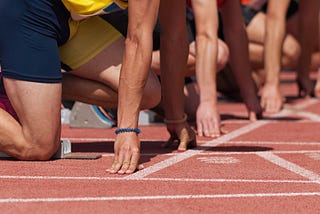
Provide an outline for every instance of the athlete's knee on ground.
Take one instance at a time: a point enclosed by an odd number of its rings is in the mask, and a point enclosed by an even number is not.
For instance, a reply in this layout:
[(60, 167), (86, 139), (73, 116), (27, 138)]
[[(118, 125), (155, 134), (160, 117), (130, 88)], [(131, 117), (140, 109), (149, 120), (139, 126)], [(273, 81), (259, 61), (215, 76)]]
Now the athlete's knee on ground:
[(31, 142), (27, 142), (23, 143), (20, 149), (20, 154), (18, 155), (18, 159), (23, 160), (39, 160), (37, 161), (45, 160), (49, 160), (55, 154), (58, 149), (60, 145), (59, 143), (54, 140), (34, 140)]

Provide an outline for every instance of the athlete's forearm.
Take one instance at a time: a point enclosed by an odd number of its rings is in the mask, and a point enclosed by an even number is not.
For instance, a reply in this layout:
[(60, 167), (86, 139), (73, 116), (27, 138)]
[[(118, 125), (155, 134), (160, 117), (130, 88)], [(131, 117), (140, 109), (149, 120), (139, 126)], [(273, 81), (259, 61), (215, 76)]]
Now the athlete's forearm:
[[(158, 6), (159, 4), (155, 1), (149, 1), (132, 2), (129, 6), (129, 20), (134, 20), (129, 22), (125, 51), (120, 75), (119, 92), (118, 115), (118, 128), (134, 128), (138, 126), (138, 119), (143, 92), (149, 70), (150, 69), (152, 49), (152, 33), (157, 16)], [(131, 16), (136, 18), (130, 19)]]
[(317, 37), (315, 32), (319, 31), (318, 30), (318, 21), (320, 2), (319, 0), (311, 0), (307, 1), (301, 1), (299, 8), (299, 42), (301, 46), (301, 52), (299, 60), (298, 70), (300, 74), (309, 75), (311, 60), (311, 56), (317, 43)]
[(270, 0), (269, 2), (267, 15), (266, 18), (266, 25), (265, 48), (265, 53), (264, 57), (266, 74), (266, 84), (279, 84), (279, 74), (281, 70), (281, 55), (283, 43), (285, 37), (286, 29), (285, 31), (286, 19), (286, 13), (288, 6), (290, 0), (284, 0), (280, 2), (276, 0)]
[(196, 31), (196, 75), (200, 92), (200, 102), (207, 101), (211, 101), (216, 102), (217, 98), (216, 87), (217, 57), (218, 47), (218, 37), (217, 39), (218, 24), (217, 5), (216, 1), (198, 0), (192, 0), (194, 15), (195, 13)]
[(166, 118), (172, 120), (180, 119), (184, 117), (184, 94), (183, 89), (185, 72), (187, 68), (188, 46), (186, 23), (185, 2), (181, 1), (161, 0), (160, 12), (161, 32), (160, 52), (161, 62), (161, 80), (163, 104)]

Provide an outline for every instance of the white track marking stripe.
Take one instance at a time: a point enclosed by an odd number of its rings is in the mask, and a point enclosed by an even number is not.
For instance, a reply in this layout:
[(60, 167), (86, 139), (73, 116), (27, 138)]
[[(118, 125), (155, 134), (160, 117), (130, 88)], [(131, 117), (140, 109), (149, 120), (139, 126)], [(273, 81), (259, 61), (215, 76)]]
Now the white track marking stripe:
[[(139, 171), (131, 175), (124, 177), (127, 179), (133, 179), (142, 178), (147, 176), (153, 173), (161, 170), (193, 156), (200, 154), (202, 150), (189, 150), (176, 156), (167, 159), (154, 165), (147, 168)], [(234, 131), (216, 139), (200, 145), (204, 147), (209, 146), (216, 146), (220, 144), (231, 140), (237, 137), (247, 133), (258, 128), (271, 122), (269, 119), (269, 121), (263, 120), (259, 120)], [(304, 108), (317, 103), (317, 99), (311, 99), (301, 103), (294, 107)], [(283, 109), (282, 111), (274, 115), (273, 118), (283, 117), (291, 113), (291, 110)]]
[(307, 118), (311, 120), (312, 121), (316, 122), (320, 122), (320, 116), (314, 113), (303, 111), (301, 112), (295, 112), (296, 115), (301, 116), (305, 118)]
[[(188, 150), (182, 153), (155, 164), (145, 169), (139, 171), (131, 175), (126, 176), (125, 179), (133, 179), (142, 178), (147, 176), (162, 169), (166, 168), (179, 162), (199, 154), (202, 152), (202, 149), (198, 149), (193, 150)], [(222, 143), (237, 137), (251, 131), (260, 127), (268, 123), (267, 121), (257, 121), (234, 131), (230, 133), (216, 139), (208, 142), (201, 145), (203, 147), (211, 146), (215, 146)]]
[(148, 196), (129, 196), (107, 197), (79, 197), (51, 198), (4, 198), (0, 199), (0, 203), (24, 203), (45, 202), (60, 202), (83, 201), (125, 201), (148, 200), (161, 200), (184, 199), (201, 199), (224, 198), (232, 198), (265, 197), (287, 197), (316, 196), (320, 196), (320, 192), (298, 192), (294, 193), (290, 192), (288, 193), (257, 193), (249, 194), (251, 193), (245, 194), (219, 194), (197, 195), (170, 195)]
[[(157, 181), (164, 182), (168, 181), (177, 182), (197, 182), (216, 183), (220, 182), (235, 183), (291, 183), (297, 183), (312, 184), (316, 183), (315, 181), (305, 180), (274, 180), (252, 179), (226, 179), (196, 178), (142, 178), (140, 179), (129, 179), (132, 181)], [(117, 177), (74, 177), (68, 176), (70, 177), (62, 176), (20, 176), (2, 175), (0, 178), (1, 180), (7, 179), (14, 180), (12, 179), (19, 180), (86, 180), (95, 181), (93, 180), (100, 181), (125, 181), (121, 178)]]
[[(262, 151), (257, 151), (253, 152), (204, 152), (198, 155), (206, 156), (207, 154), (208, 156), (213, 155), (225, 155), (223, 156), (232, 155), (246, 155), (251, 154), (255, 155), (264, 152)], [(301, 150), (299, 151), (272, 151), (273, 154), (305, 154), (316, 153), (320, 153), (320, 150)]]
[(301, 167), (278, 156), (270, 152), (260, 152), (262, 153), (257, 153), (257, 155), (275, 164), (292, 172), (301, 176), (309, 179), (314, 181), (318, 183), (320, 183), (320, 176), (317, 174), (311, 171)]
[[(305, 100), (302, 102), (294, 105), (294, 108), (299, 109), (303, 109), (312, 105), (317, 104), (319, 103), (318, 98), (311, 98), (307, 100)], [(288, 105), (285, 105), (286, 108)]]
[[(205, 156), (216, 155), (242, 155), (255, 154), (261, 152), (263, 151), (255, 151), (249, 152), (251, 151), (246, 151), (240, 152), (242, 151), (237, 152), (233, 152), (229, 151), (225, 152), (221, 151), (218, 151), (214, 152), (203, 152), (197, 155)], [(277, 150), (279, 151), (273, 151), (274, 154), (301, 154), (316, 153), (320, 153), (320, 150), (297, 150), (299, 151), (291, 150), (287, 151), (283, 150), (281, 151)], [(174, 153), (141, 153), (141, 156), (147, 156), (145, 157), (152, 156), (175, 156), (178, 154)], [(113, 154), (102, 154), (103, 157), (113, 157)], [(316, 144), (319, 145), (319, 143)]]
[(320, 143), (318, 142), (298, 142), (300, 141), (295, 142), (289, 141), (291, 142), (279, 141), (229, 141), (228, 144), (259, 144), (276, 145), (301, 145), (305, 146), (312, 145), (318, 145), (319, 147)]

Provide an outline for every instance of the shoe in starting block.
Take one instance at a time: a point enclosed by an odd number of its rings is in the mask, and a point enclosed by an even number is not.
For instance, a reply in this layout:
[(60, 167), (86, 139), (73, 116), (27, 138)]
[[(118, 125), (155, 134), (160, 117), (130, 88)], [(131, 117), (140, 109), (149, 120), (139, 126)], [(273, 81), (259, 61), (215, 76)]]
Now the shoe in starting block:
[(75, 102), (75, 103), (72, 108), (70, 116), (70, 121), (69, 126), (73, 128), (110, 128), (116, 125), (116, 122), (110, 118), (109, 118), (100, 110), (98, 106), (92, 105), (87, 104), (79, 102)]

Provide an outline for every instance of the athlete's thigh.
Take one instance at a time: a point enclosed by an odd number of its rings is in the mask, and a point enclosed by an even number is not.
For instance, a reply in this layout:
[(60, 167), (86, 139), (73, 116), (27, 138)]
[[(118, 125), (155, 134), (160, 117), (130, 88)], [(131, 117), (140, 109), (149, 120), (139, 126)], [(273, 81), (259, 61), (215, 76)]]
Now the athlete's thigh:
[(112, 44), (105, 48), (93, 58), (85, 64), (74, 70), (71, 72), (75, 75), (85, 78), (98, 81), (107, 84), (112, 88), (117, 90), (118, 86), (119, 78), (122, 61), (123, 54), (124, 50), (124, 38), (121, 37), (112, 43)]
[(51, 142), (57, 141), (60, 135), (60, 126), (61, 94), (61, 83), (44, 83), (25, 81), (4, 78), (4, 82), (7, 94), (19, 118), (24, 134), (28, 137), (32, 137), (32, 140), (44, 142), (52, 141)]
[(111, 88), (117, 88), (119, 75), (124, 49), (124, 39), (120, 32), (116, 29), (104, 19), (100, 17), (90, 17), (80, 23), (78, 31), (68, 42), (59, 48), (60, 58), (63, 63), (68, 66), (70, 71), (75, 75), (88, 79), (95, 80), (103, 83), (107, 83)]
[(249, 41), (250, 42), (258, 43), (260, 44), (264, 44), (265, 34), (265, 25), (266, 17), (265, 13), (261, 12), (258, 12), (253, 18), (249, 24), (246, 28), (247, 33)]
[[(100, 82), (118, 92), (119, 83), (120, 71), (122, 65), (122, 61), (124, 49), (124, 38), (121, 37), (109, 46), (103, 50), (88, 62), (76, 69), (70, 72), (73, 74), (80, 77), (87, 79), (94, 80)], [(154, 73), (150, 71), (145, 87), (146, 91), (153, 92), (155, 88), (159, 88), (159, 81), (157, 77)]]

